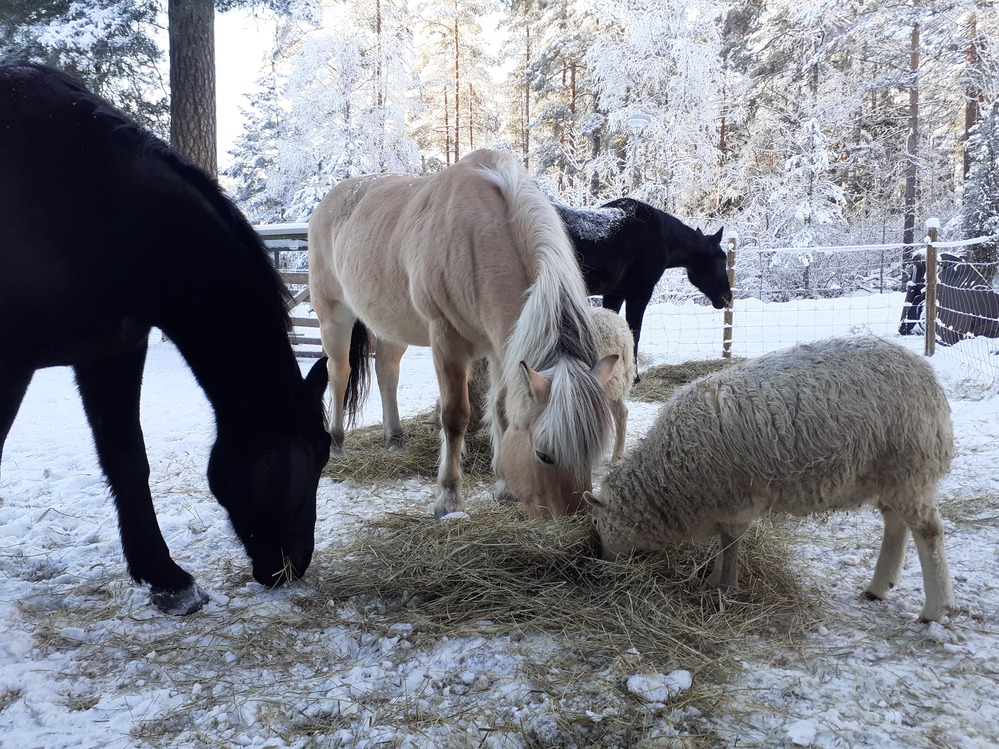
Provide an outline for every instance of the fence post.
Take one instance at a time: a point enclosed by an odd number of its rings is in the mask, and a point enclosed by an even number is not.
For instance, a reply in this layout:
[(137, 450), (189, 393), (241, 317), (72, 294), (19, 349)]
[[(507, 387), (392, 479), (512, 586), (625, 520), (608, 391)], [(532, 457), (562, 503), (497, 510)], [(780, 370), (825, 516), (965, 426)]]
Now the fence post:
[[(733, 298), (733, 304), (726, 307), (724, 311), (723, 324), (723, 342), (722, 357), (726, 359), (731, 358), (731, 349), (733, 333), (733, 317), (734, 295)], [(727, 260), (727, 271), (730, 288), (734, 288), (734, 272), (736, 257), (736, 250), (738, 238), (738, 234), (733, 231), (729, 237), (729, 248), (726, 254)]]
[(927, 357), (935, 354), (935, 333), (937, 290), (937, 250), (935, 244), (938, 240), (939, 219), (931, 218), (926, 221), (928, 236), (926, 251), (925, 296), (924, 305), (926, 322), (924, 352)]

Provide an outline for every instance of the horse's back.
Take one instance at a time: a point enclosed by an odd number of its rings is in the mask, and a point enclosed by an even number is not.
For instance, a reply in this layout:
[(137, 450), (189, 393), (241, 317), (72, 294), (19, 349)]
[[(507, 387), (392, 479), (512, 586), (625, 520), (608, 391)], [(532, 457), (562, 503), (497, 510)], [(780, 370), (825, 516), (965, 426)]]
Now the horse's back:
[[(77, 363), (82, 355), (98, 356), (141, 344), (149, 326), (196, 325), (196, 303), (210, 304), (214, 282), (191, 266), (194, 262), (240, 269), (254, 289), (281, 307), (280, 286), (256, 234), (211, 178), (69, 75), (45, 66), (22, 64), (0, 67), (0, 344), (36, 366)], [(31, 333), (17, 319), (31, 310)]]
[[(529, 258), (522, 253), (511, 261), (511, 253), (521, 253), (507, 219), (507, 208), (500, 190), (485, 171), (504, 164), (485, 155), (462, 161), (431, 177), (386, 175), (365, 182), (354, 200), (357, 183), (335, 187), (327, 197), (331, 202), (320, 206), (330, 221), (329, 270), (342, 288), (342, 296), (358, 316), (383, 337), (417, 345), (429, 345), (429, 327), (432, 322), (449, 325), (466, 340), (484, 344), (491, 337), (482, 322), (493, 315), (515, 318), (521, 303), (520, 295), (510, 295), (509, 288), (526, 289), (530, 284)], [(483, 355), (495, 346), (484, 345)]]

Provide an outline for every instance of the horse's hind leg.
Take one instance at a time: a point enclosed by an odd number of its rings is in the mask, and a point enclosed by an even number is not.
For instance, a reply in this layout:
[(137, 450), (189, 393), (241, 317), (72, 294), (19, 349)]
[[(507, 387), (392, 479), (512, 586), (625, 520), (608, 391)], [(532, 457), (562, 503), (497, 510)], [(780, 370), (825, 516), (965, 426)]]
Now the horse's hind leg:
[(456, 334), (449, 331), (442, 331), (440, 324), (431, 324), (431, 343), (433, 358), (441, 394), (441, 447), (439, 463), (438, 484), (440, 491), (434, 510), (435, 517), (441, 517), (464, 508), (461, 486), (462, 475), (460, 461), (464, 446), (464, 437), (470, 417), (470, 407), (467, 382), (472, 353), (467, 343)]
[(33, 369), (9, 369), (5, 367), (0, 367), (0, 458), (2, 458), (5, 442), (30, 382), (33, 375)]
[(355, 318), (350, 310), (344, 304), (337, 302), (325, 314), (319, 315), (318, 304), (316, 309), (320, 322), (320, 333), (323, 349), (328, 358), (327, 362), (329, 379), (330, 403), (330, 413), (327, 427), (331, 437), (331, 454), (342, 454), (345, 426), (345, 396), (348, 386), (350, 374), (349, 360), (352, 330)]
[(130, 575), (137, 581), (150, 583), (152, 602), (165, 613), (183, 615), (198, 611), (208, 599), (190, 575), (173, 561), (156, 519), (148, 482), (150, 473), (139, 418), (139, 407), (141, 380), (146, 351), (144, 346), (138, 350), (128, 351), (113, 358), (77, 365), (75, 369), (77, 382), (87, 417), (93, 432), (97, 453), (116, 505), (124, 554)]
[(408, 346), (384, 341), (379, 338), (375, 348), (375, 368), (382, 404), (383, 424), (386, 447), (391, 451), (402, 451), (405, 445), (398, 405), (398, 386), (401, 360)]

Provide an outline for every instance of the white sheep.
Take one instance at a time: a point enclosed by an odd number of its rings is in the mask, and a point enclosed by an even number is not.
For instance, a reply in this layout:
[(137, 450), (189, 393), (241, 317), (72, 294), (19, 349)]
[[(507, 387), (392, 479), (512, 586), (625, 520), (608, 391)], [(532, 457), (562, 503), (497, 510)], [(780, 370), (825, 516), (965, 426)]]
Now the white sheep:
[(636, 364), (634, 358), (634, 339), (630, 328), (625, 318), (612, 310), (599, 307), (591, 307), (590, 311), (598, 348), (598, 357), (616, 353), (620, 357), (611, 377), (602, 388), (610, 403), (615, 425), (615, 441), (611, 459), (612, 464), (618, 463), (623, 456), (625, 447), (628, 412), (626, 401), (630, 395), (636, 374)]
[(719, 534), (721, 547), (708, 583), (721, 587), (736, 588), (738, 543), (752, 521), (772, 510), (802, 515), (874, 504), (883, 513), (885, 528), (873, 578), (863, 595), (879, 601), (899, 582), (909, 530), (913, 533), (922, 569), (926, 598), (921, 621), (937, 620), (954, 602), (943, 540), (943, 529), (935, 498), (938, 482), (949, 470), (954, 451), (949, 405), (930, 365), (914, 353), (874, 337), (829, 339), (762, 356), (690, 383), (670, 397), (648, 434), (604, 480), (600, 498), (586, 493), (603, 557), (612, 559), (635, 550), (654, 550), (683, 539), (703, 540)]

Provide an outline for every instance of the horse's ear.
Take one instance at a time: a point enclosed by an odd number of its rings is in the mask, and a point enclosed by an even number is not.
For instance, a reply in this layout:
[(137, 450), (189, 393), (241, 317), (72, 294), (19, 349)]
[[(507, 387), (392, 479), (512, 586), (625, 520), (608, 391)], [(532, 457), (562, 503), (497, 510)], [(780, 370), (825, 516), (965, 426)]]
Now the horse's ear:
[(605, 386), (613, 374), (615, 365), (620, 357), (616, 354), (612, 354), (604, 357), (597, 362), (591, 369), (591, 373), (601, 387)]
[(722, 240), (724, 231), (724, 227), (722, 227), (710, 238), (716, 241), (720, 244)]
[(606, 505), (590, 491), (584, 491), (582, 497), (585, 502), (592, 507), (601, 509), (605, 509)]
[(551, 382), (530, 368), (524, 361), (520, 361), (520, 366), (528, 391), (535, 402), (546, 399), (549, 393), (550, 386)]
[(328, 359), (326, 356), (322, 356), (315, 362), (306, 376), (305, 381), (306, 387), (309, 394), (312, 399), (321, 401), (328, 383), (328, 369), (327, 365)]
[(699, 227), (695, 229), (696, 233), (699, 237), (704, 237), (704, 235), (701, 229)]

